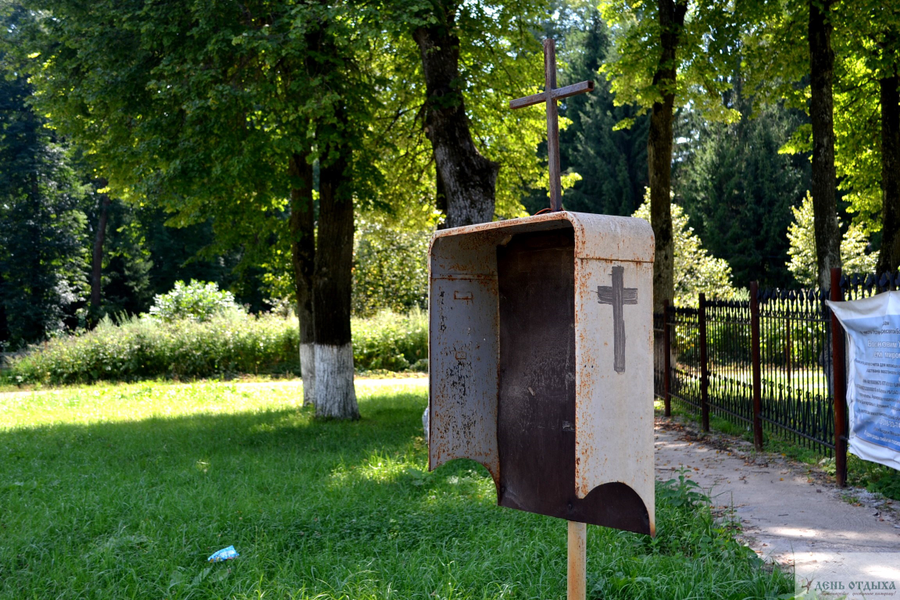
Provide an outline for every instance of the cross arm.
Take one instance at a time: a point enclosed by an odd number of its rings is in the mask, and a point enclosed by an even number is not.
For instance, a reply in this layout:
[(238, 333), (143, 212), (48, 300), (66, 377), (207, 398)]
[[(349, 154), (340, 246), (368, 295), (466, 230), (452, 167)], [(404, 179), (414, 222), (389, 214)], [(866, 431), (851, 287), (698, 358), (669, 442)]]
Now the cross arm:
[(593, 91), (594, 87), (594, 81), (583, 81), (581, 82), (553, 90), (552, 93), (553, 98), (557, 99), (561, 99), (587, 92)]
[(532, 95), (525, 97), (512, 100), (509, 103), (509, 108), (514, 109), (521, 108), (545, 102), (547, 98), (546, 92), (540, 92), (542, 93)]
[[(589, 92), (594, 89), (594, 85), (593, 81), (585, 81), (551, 90), (550, 97), (554, 99), (561, 99), (583, 93)], [(509, 101), (509, 109), (514, 109), (521, 108), (541, 103), (547, 100), (547, 91)]]

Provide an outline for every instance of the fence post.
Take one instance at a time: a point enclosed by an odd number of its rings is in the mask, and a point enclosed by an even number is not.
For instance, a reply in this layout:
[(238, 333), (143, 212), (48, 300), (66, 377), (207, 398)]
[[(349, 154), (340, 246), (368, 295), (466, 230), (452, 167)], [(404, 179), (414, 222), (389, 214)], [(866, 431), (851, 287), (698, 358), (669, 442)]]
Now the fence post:
[[(833, 311), (831, 312), (833, 393), (835, 429), (835, 462), (837, 483), (839, 487), (846, 487), (847, 481), (847, 450), (846, 431), (847, 427), (846, 410), (846, 366), (844, 354), (844, 331)], [(842, 301), (842, 292), (840, 284), (841, 276), (841, 268), (831, 268), (831, 280), (830, 299), (834, 301)]]
[(706, 318), (706, 298), (704, 293), (699, 294), (699, 323), (700, 345), (701, 377), (701, 409), (702, 429), (706, 432), (710, 431), (710, 414), (708, 399), (709, 375)]
[(663, 316), (662, 320), (663, 326), (664, 366), (663, 365), (664, 377), (664, 415), (671, 418), (671, 381), (672, 377), (671, 368), (671, 343), (669, 321), (669, 299), (663, 299)]
[(759, 286), (757, 281), (752, 281), (750, 285), (751, 340), (752, 380), (753, 426), (754, 444), (757, 451), (763, 451), (763, 440), (761, 394), (760, 321), (759, 298)]

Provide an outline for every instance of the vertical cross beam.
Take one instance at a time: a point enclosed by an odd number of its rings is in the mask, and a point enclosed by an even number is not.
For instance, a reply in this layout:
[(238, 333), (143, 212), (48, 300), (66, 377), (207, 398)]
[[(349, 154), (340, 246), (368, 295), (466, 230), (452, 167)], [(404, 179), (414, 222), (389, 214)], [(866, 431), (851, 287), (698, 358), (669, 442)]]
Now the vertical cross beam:
[(546, 103), (548, 138), (548, 157), (550, 176), (549, 180), (550, 196), (550, 211), (561, 211), (561, 196), (559, 142), (558, 111), (557, 100), (592, 91), (594, 86), (593, 81), (585, 81), (561, 88), (556, 88), (556, 74), (555, 41), (551, 39), (545, 39), (543, 43), (545, 80), (545, 92), (513, 100), (509, 102), (510, 109), (515, 109), (538, 104), (542, 102)]
[(638, 300), (637, 288), (624, 288), (624, 267), (614, 266), (611, 274), (612, 286), (598, 286), (598, 303), (612, 305), (613, 309), (614, 335), (614, 370), (618, 373), (625, 373), (625, 342), (624, 305), (636, 305)]

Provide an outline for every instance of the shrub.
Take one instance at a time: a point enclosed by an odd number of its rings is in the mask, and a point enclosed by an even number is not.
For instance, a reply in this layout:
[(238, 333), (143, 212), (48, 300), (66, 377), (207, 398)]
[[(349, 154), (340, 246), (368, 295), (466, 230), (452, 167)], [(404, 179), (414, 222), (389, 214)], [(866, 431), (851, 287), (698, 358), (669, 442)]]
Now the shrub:
[(427, 369), (428, 336), (427, 331), (427, 313), (416, 308), (405, 316), (387, 311), (378, 312), (374, 317), (365, 319), (355, 318), (352, 323), (355, 368), (362, 370), (382, 370), (399, 371), (411, 369), (423, 371)]
[(356, 243), (353, 273), (353, 314), (366, 317), (375, 315), (379, 310), (402, 312), (425, 307), (427, 303), (428, 285), (427, 253), (432, 231), (405, 231), (376, 222), (362, 220), (358, 225), (355, 237)]
[[(11, 359), (5, 379), (18, 384), (50, 383), (55, 384), (89, 383), (100, 380), (119, 381), (160, 378), (186, 379), (244, 373), (299, 373), (299, 332), (296, 318), (289, 314), (288, 318), (271, 313), (256, 317), (240, 311), (225, 311), (205, 321), (185, 319), (170, 322), (146, 316), (127, 319), (117, 325), (107, 317), (92, 331), (75, 336), (61, 337), (33, 347), (25, 354)], [(417, 310), (406, 316), (383, 311), (371, 319), (353, 319), (355, 363), (358, 370), (427, 370), (427, 318), (422, 311)]]
[(152, 378), (191, 378), (240, 373), (299, 372), (299, 335), (296, 321), (265, 314), (259, 318), (240, 313), (225, 313), (204, 321), (181, 320), (170, 323), (149, 318), (131, 318), (118, 325), (106, 318), (93, 330), (82, 335), (58, 338), (34, 347), (25, 355), (12, 360), (7, 378), (15, 383), (87, 383), (99, 380), (129, 381)]
[(207, 283), (192, 281), (186, 285), (181, 281), (176, 281), (172, 290), (168, 293), (155, 296), (153, 305), (149, 311), (151, 317), (171, 323), (181, 319), (190, 319), (195, 321), (204, 322), (210, 321), (214, 316), (229, 313), (244, 313), (243, 308), (235, 302), (234, 295), (227, 291), (219, 290), (216, 283)]

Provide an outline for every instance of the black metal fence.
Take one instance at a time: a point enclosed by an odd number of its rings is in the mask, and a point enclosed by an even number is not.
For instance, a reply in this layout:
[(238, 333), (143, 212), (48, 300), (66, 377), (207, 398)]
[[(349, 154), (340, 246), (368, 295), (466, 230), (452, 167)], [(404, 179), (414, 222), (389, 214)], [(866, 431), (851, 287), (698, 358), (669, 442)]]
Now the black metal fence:
[[(845, 481), (846, 446), (844, 389), (845, 373), (843, 350), (844, 336), (825, 303), (826, 293), (818, 290), (759, 290), (754, 282), (747, 301), (708, 300), (701, 294), (696, 308), (667, 306), (664, 314), (655, 315), (655, 327), (660, 345), (656, 353), (655, 394), (664, 400), (668, 416), (673, 401), (683, 409), (700, 415), (703, 429), (708, 431), (710, 416), (720, 418), (751, 431), (758, 449), (763, 449), (765, 432), (774, 433), (836, 459), (839, 483)], [(843, 277), (834, 269), (831, 299), (858, 299), (900, 287), (900, 277)], [(835, 325), (839, 335), (831, 335)], [(835, 380), (839, 387), (835, 395)]]

